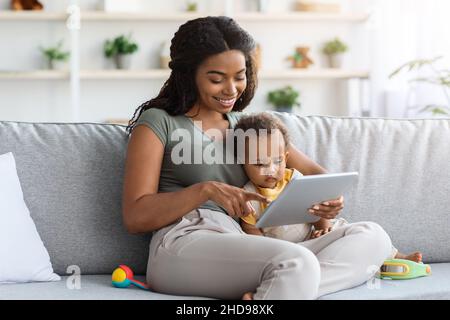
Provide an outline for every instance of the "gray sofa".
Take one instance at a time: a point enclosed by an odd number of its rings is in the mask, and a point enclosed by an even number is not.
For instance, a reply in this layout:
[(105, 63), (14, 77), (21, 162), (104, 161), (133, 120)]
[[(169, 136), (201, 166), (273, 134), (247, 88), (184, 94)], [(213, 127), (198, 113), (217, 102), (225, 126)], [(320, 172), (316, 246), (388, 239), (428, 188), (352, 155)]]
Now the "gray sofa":
[[(55, 272), (64, 277), (59, 282), (0, 285), (0, 299), (194, 299), (203, 297), (179, 297), (144, 291), (134, 287), (118, 289), (111, 286), (111, 271), (120, 264), (129, 265), (142, 281), (146, 268), (150, 235), (131, 235), (126, 232), (121, 220), (121, 197), (127, 137), (123, 126), (106, 124), (67, 124), (0, 122), (0, 155), (10, 151), (14, 153), (25, 199), (38, 230), (51, 258)], [(303, 117), (274, 113), (286, 123), (296, 145), (331, 172), (360, 171), (359, 183), (346, 194), (346, 207), (341, 215), (350, 221), (372, 220), (380, 224), (387, 230), (396, 246), (404, 252), (419, 250), (423, 252), (425, 262), (432, 264), (433, 276), (406, 281), (377, 281), (322, 297), (322, 299), (450, 299), (450, 119), (418, 120), (403, 120), (347, 118), (316, 116)], [(74, 265), (81, 269), (81, 288), (77, 289), (70, 285), (72, 278), (67, 277), (67, 268)]]

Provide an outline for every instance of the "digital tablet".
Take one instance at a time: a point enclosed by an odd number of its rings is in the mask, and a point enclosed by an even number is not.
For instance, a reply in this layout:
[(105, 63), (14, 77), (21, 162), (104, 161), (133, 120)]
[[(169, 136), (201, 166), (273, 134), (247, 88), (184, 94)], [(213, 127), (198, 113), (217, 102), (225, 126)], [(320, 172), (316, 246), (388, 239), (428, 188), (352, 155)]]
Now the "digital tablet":
[(358, 172), (349, 172), (345, 173), (325, 174), (302, 176), (296, 179), (291, 180), (276, 200), (270, 203), (255, 226), (259, 228), (293, 224), (312, 223), (316, 222), (321, 218), (308, 212), (308, 211), (314, 204), (318, 204), (328, 200), (337, 199), (353, 184), (357, 181), (358, 176)]

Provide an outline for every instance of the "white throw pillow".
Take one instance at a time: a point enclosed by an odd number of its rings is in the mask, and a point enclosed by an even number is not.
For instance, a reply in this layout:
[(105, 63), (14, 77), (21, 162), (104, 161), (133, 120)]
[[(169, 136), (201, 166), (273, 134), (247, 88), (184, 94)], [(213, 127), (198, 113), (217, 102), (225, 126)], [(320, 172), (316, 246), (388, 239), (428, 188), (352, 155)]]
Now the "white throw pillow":
[(57, 281), (61, 279), (53, 270), (48, 253), (37, 231), (28, 209), (24, 201), (22, 189), (17, 174), (15, 160), (12, 153), (7, 153), (0, 156), (0, 283), (18, 283), (40, 281)]

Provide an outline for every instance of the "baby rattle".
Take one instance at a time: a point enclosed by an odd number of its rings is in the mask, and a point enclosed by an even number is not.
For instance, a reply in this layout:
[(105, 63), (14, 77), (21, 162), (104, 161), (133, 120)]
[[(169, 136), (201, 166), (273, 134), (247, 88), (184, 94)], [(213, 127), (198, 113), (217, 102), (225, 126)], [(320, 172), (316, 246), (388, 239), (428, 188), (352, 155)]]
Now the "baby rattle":
[(132, 284), (142, 289), (146, 290), (150, 290), (150, 287), (146, 284), (135, 279), (134, 280), (134, 276), (133, 272), (128, 266), (124, 265), (119, 265), (119, 267), (115, 269), (113, 273), (112, 274), (112, 285), (118, 288), (124, 288), (128, 287)]

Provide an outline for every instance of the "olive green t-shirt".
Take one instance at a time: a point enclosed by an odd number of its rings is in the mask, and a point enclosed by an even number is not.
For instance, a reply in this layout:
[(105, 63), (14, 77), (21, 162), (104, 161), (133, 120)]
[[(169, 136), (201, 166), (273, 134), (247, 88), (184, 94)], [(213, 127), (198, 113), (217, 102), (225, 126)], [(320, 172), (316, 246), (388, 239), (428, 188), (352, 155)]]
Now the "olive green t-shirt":
[[(198, 123), (184, 115), (171, 116), (164, 109), (151, 108), (144, 111), (139, 118), (135, 126), (144, 125), (152, 129), (164, 146), (164, 153), (160, 175), (158, 192), (174, 192), (197, 183), (207, 181), (216, 181), (243, 188), (248, 179), (241, 164), (234, 160), (234, 149), (227, 146), (227, 141), (232, 139), (214, 140), (202, 130)], [(238, 121), (245, 113), (239, 112), (231, 112), (226, 114), (229, 124), (229, 129), (232, 130)], [(212, 201), (207, 201), (199, 207), (227, 213), (224, 209)]]

